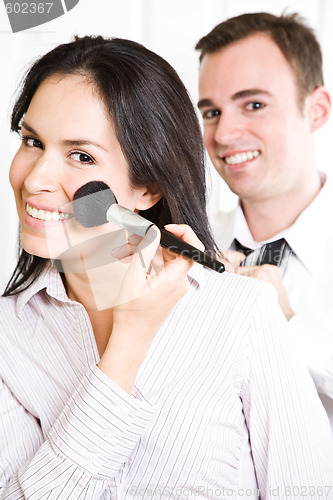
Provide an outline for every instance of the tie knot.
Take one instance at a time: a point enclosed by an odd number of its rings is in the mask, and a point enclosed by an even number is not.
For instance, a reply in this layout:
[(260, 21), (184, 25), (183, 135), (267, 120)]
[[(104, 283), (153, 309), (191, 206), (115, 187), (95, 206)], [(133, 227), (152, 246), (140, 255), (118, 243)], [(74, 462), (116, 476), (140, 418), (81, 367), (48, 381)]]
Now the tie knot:
[(237, 239), (234, 239), (233, 244), (234, 249), (243, 253), (246, 257), (241, 264), (243, 266), (259, 265), (268, 264), (280, 266), (282, 262), (286, 257), (292, 253), (292, 251), (289, 245), (283, 237), (277, 240), (267, 243), (263, 245), (259, 248), (254, 250), (246, 247), (241, 244)]

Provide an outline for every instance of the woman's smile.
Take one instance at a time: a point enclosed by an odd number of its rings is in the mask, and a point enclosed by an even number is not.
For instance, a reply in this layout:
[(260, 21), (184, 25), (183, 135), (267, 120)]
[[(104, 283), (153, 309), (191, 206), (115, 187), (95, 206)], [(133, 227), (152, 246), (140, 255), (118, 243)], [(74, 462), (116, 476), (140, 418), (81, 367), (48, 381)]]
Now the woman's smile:
[(26, 212), (34, 219), (50, 222), (49, 221), (55, 222), (53, 221), (60, 221), (72, 217), (72, 214), (68, 213), (64, 213), (58, 210), (39, 209), (33, 206), (32, 206), (28, 203), (25, 204)]

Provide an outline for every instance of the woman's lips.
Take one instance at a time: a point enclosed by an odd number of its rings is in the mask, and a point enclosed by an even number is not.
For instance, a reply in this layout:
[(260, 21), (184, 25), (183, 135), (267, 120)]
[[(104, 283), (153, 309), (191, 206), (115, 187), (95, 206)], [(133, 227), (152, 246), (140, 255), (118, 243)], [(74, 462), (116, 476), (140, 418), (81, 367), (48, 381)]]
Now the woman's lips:
[(25, 208), (26, 214), (27, 212), (31, 218), (43, 221), (47, 221), (45, 222), (51, 221), (55, 222), (64, 220), (69, 218), (72, 217), (72, 214), (60, 212), (61, 211), (51, 211), (43, 209), (38, 209), (35, 207), (33, 207), (28, 203), (25, 204)]

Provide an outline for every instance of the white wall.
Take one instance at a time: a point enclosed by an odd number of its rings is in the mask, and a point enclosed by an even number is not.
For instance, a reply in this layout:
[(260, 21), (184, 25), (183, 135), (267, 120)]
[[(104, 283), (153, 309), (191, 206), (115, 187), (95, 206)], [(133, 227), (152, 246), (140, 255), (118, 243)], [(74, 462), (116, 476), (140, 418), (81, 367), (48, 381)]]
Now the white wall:
[[(2, 157), (0, 173), (0, 200), (1, 222), (0, 261), (0, 291), (2, 290), (16, 261), (17, 218), (13, 198), (8, 180), (8, 172), (11, 160), (18, 146), (18, 141), (14, 134), (9, 134), (9, 118), (16, 88), (24, 72), (33, 60), (60, 43), (69, 41), (74, 34), (98, 34), (128, 38), (142, 43), (166, 58), (179, 73), (195, 102), (197, 98), (198, 55), (194, 50), (195, 43), (218, 23), (230, 16), (246, 12), (267, 11), (278, 14), (284, 10), (301, 13), (315, 30), (322, 45), (324, 57), (324, 71), (326, 87), (333, 92), (333, 0), (276, 0), (269, 2), (265, 0), (197, 0), (80, 0), (79, 4), (65, 15), (42, 26), (14, 34), (11, 31), (3, 3), (0, 3), (0, 65), (1, 69), (0, 88), (0, 132)], [(214, 209), (218, 205), (228, 209), (234, 202), (235, 198), (211, 168), (210, 209)], [(326, 172), (330, 169), (329, 143), (333, 138), (333, 119), (318, 135), (318, 166)]]

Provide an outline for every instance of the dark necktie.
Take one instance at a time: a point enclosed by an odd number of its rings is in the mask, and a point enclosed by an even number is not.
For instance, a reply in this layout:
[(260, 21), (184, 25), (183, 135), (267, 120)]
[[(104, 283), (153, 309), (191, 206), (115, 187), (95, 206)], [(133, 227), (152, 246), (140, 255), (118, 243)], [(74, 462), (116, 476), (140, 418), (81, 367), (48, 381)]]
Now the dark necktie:
[(261, 265), (265, 264), (269, 264), (279, 266), (281, 265), (282, 261), (286, 259), (292, 253), (292, 250), (284, 238), (271, 242), (267, 243), (263, 245), (259, 248), (254, 250), (246, 247), (239, 243), (238, 239), (234, 239), (233, 244), (234, 249), (243, 253), (247, 257), (242, 261), (241, 266)]

